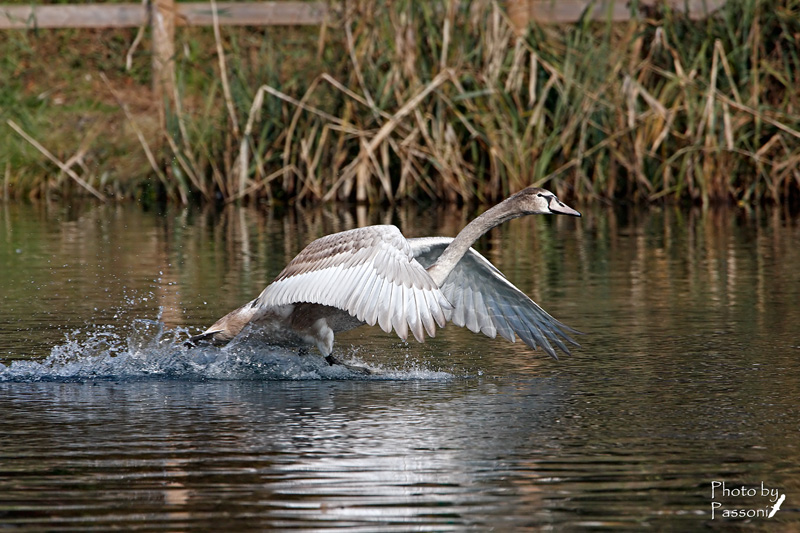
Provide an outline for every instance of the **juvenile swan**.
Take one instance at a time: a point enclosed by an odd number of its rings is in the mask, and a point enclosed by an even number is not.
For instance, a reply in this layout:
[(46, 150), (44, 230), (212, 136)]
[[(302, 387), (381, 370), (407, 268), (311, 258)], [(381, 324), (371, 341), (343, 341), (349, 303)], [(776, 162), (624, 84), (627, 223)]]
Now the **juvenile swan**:
[(419, 343), (424, 341), (424, 332), (434, 338), (436, 326), (443, 327), (447, 321), (494, 338), (498, 333), (514, 343), (516, 333), (532, 350), (539, 346), (552, 357), (558, 359), (551, 342), (566, 353), (570, 353), (564, 341), (578, 345), (566, 332), (578, 333), (551, 316), (505, 278), (501, 272), (470, 246), (481, 236), (494, 227), (508, 220), (530, 214), (560, 214), (581, 217), (580, 213), (561, 202), (553, 193), (541, 188), (529, 187), (503, 201), (469, 223), (455, 238), (433, 237), (406, 239), (394, 225), (378, 225), (349, 230), (319, 238), (305, 247), (255, 299), (221, 318), (203, 333), (191, 338), (186, 344), (193, 345), (202, 341), (224, 343), (236, 336), (248, 325), (247, 330), (274, 343), (287, 346), (316, 346), (331, 365), (337, 362), (331, 355), (335, 333), (365, 324), (378, 325), (387, 333), (393, 330), (404, 341), (410, 331)]

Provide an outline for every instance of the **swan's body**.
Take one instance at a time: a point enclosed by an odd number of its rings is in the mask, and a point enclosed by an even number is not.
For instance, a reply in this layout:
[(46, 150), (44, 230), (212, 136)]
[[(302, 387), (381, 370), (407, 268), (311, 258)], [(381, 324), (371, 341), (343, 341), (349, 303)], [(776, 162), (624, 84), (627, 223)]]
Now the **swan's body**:
[(509, 219), (529, 214), (561, 214), (580, 216), (578, 212), (562, 203), (548, 190), (530, 187), (512, 196), (484, 213), (465, 227), (456, 238), (438, 237), (406, 239), (395, 226), (386, 225), (363, 227), (326, 236), (314, 241), (301, 251), (257, 298), (221, 318), (203, 333), (194, 337), (190, 341), (228, 342), (250, 324), (251, 330), (277, 344), (296, 346), (316, 345), (330, 363), (335, 333), (365, 324), (378, 325), (387, 333), (393, 329), (404, 341), (410, 332), (422, 343), (426, 333), (433, 338), (436, 326), (443, 327), (447, 321), (494, 338), (498, 333), (514, 343), (516, 334), (533, 349), (540, 345), (551, 357), (557, 358), (552, 342), (566, 353), (570, 353), (564, 341), (577, 345), (566, 332), (576, 332), (553, 318), (505, 278), (497, 268), (470, 246), (491, 228)]

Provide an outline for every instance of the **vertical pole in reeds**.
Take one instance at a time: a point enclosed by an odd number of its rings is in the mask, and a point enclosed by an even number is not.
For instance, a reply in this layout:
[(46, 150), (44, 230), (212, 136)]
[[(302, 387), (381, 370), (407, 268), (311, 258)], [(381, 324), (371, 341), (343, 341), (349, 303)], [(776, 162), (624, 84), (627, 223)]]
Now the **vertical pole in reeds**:
[(530, 22), (532, 7), (530, 0), (507, 0), (506, 5), (506, 11), (513, 27), (517, 35), (521, 35), (525, 33)]
[(153, 85), (154, 97), (158, 111), (160, 125), (163, 131), (166, 124), (165, 103), (171, 99), (174, 93), (175, 76), (174, 67), (174, 51), (175, 17), (176, 9), (175, 0), (153, 0), (151, 13), (153, 57)]

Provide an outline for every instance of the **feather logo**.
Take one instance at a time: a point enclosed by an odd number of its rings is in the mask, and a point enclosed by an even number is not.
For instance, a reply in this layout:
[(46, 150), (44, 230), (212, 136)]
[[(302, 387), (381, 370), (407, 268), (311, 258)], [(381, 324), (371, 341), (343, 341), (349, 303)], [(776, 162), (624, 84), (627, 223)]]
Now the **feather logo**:
[(768, 518), (772, 518), (777, 512), (780, 508), (781, 505), (785, 499), (785, 494), (781, 494), (780, 498), (778, 500), (774, 505), (768, 516)]

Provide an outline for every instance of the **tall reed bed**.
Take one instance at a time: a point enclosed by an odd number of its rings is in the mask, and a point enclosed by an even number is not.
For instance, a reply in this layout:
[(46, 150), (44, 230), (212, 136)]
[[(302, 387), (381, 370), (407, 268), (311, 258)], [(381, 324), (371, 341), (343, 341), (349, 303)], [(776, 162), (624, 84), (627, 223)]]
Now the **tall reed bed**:
[(234, 30), (214, 28), (214, 54), (209, 61), (191, 60), (185, 44), (178, 60), (178, 88), (171, 104), (165, 137), (137, 133), (166, 195), (185, 203), (195, 196), (207, 199), (315, 202), (339, 199), (378, 202), (427, 198), (452, 201), (493, 201), (530, 184), (544, 185), (566, 197), (685, 200), (705, 204), (721, 201), (784, 201), (800, 195), (800, 0), (730, 0), (719, 13), (697, 22), (665, 7), (653, 9), (628, 23), (591, 22), (588, 18), (572, 25), (535, 26), (522, 35), (514, 32), (499, 2), (487, 0), (378, 1), (348, 0), (318, 35), (305, 36), (306, 55), (288, 55), (281, 42), (244, 40)]
[(340, 51), (323, 54), (320, 73), (312, 79), (270, 83), (250, 91), (244, 79), (229, 80), (237, 62), (222, 70), (214, 108), (228, 110), (226, 127), (192, 136), (183, 109), (176, 108), (169, 146), (174, 152), (179, 185), (210, 198), (282, 197), (301, 202), (337, 199), (382, 201), (421, 197), (452, 200), (495, 200), (530, 184), (546, 185), (567, 196), (655, 200), (661, 198), (689, 199), (695, 202), (781, 200), (798, 192), (800, 172), (800, 1), (730, 1), (722, 11), (704, 21), (691, 21), (665, 8), (629, 23), (613, 24), (583, 21), (571, 26), (534, 27), (522, 37), (514, 32), (499, 4), (490, 1), (374, 2), (363, 0), (347, 3), (322, 38), (321, 48)]

